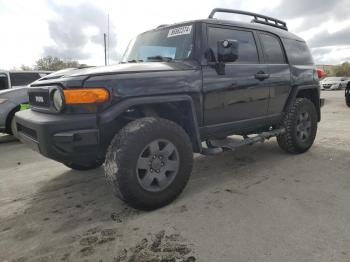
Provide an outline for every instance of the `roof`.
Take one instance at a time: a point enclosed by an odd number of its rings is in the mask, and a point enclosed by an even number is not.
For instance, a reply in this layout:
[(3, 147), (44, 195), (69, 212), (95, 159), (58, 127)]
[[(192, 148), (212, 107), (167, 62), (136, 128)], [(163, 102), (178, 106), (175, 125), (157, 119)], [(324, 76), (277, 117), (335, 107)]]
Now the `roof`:
[(209, 18), (205, 19), (193, 20), (188, 21), (171, 24), (166, 25), (162, 25), (150, 31), (152, 31), (183, 24), (202, 22), (203, 23), (218, 25), (225, 25), (232, 26), (257, 30), (273, 33), (273, 34), (277, 35), (282, 38), (287, 38), (305, 42), (303, 39), (296, 35), (288, 31), (281, 29), (268, 25), (261, 24), (255, 23), (250, 23), (233, 20), (226, 20), (214, 18)]

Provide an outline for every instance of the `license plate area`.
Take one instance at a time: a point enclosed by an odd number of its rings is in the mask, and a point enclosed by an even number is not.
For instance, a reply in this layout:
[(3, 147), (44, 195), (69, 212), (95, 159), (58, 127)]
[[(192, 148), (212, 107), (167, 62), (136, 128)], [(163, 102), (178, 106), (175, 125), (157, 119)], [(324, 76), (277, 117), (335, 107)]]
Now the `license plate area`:
[(49, 90), (43, 90), (41, 91), (33, 91), (29, 92), (29, 101), (30, 105), (37, 107), (43, 107), (48, 108), (50, 107), (50, 103)]

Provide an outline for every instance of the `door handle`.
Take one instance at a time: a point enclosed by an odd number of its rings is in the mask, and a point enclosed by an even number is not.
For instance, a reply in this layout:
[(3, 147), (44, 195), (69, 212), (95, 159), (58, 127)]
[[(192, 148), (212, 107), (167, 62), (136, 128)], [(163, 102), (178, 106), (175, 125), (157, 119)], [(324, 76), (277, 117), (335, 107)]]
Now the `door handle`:
[(269, 78), (270, 76), (270, 74), (266, 74), (266, 73), (262, 71), (260, 72), (259, 72), (255, 74), (255, 78), (261, 81), (262, 81)]

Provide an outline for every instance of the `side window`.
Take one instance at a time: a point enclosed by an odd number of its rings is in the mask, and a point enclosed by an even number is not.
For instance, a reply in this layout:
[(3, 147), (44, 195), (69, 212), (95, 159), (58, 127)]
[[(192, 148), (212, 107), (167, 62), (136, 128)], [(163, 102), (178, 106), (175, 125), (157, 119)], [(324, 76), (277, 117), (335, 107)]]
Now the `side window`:
[(281, 44), (278, 38), (274, 36), (266, 34), (261, 33), (259, 34), (262, 45), (265, 61), (265, 63), (270, 64), (284, 64), (286, 63)]
[(10, 73), (11, 83), (12, 86), (25, 86), (31, 83), (40, 78), (40, 75), (37, 73), (24, 73), (20, 72), (22, 73)]
[(305, 42), (300, 41), (291, 39), (282, 39), (283, 43), (284, 44), (289, 62), (293, 65), (312, 65), (314, 64), (312, 56), (310, 51)]
[(8, 78), (6, 74), (0, 74), (0, 90), (3, 90), (8, 88)]
[(214, 62), (217, 57), (217, 42), (224, 40), (237, 40), (239, 43), (239, 59), (234, 63), (248, 63), (255, 64), (259, 63), (258, 53), (254, 37), (252, 32), (231, 29), (227, 29), (214, 27), (208, 27), (208, 43), (209, 49), (211, 54), (209, 60)]

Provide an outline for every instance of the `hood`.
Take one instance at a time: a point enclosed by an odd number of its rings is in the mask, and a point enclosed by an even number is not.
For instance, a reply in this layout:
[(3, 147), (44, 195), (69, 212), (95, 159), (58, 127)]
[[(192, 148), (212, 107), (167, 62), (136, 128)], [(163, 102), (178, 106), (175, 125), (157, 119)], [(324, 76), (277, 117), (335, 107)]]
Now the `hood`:
[(75, 71), (70, 71), (65, 74), (65, 77), (88, 76), (93, 75), (98, 75), (120, 73), (131, 73), (144, 72), (151, 71), (149, 72), (158, 71), (165, 71), (184, 70), (188, 70), (196, 68), (193, 63), (187, 62), (171, 61), (173, 62), (153, 62), (135, 63), (115, 64), (117, 65), (104, 66), (88, 68), (73, 70)]
[(198, 69), (198, 64), (193, 61), (177, 61), (176, 60), (169, 62), (154, 62), (132, 63), (125, 63), (107, 66), (91, 67), (80, 69), (70, 69), (62, 70), (36, 81), (30, 85), (33, 87), (49, 84), (55, 84), (59, 82), (64, 86), (80, 86), (88, 78), (92, 76), (106, 75), (123, 74), (128, 74), (154, 72), (178, 71), (193, 70)]

